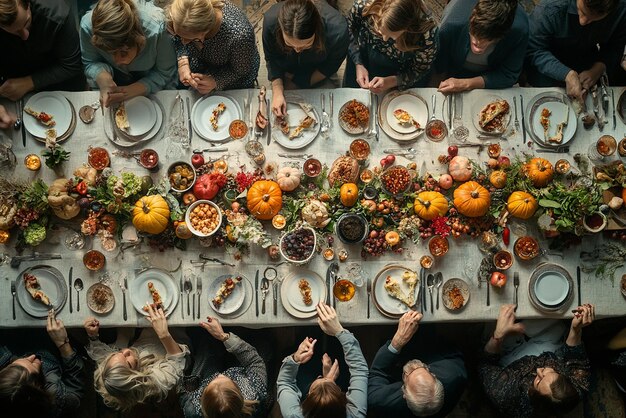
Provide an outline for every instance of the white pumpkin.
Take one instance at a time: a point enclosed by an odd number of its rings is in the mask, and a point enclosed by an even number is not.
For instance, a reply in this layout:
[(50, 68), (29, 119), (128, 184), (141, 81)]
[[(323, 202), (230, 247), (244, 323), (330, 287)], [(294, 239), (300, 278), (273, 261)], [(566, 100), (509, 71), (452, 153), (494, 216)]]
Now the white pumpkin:
[(282, 168), (278, 171), (277, 178), (277, 182), (281, 190), (285, 192), (290, 192), (296, 189), (300, 185), (301, 179), (301, 174), (299, 169), (292, 167), (287, 166)]

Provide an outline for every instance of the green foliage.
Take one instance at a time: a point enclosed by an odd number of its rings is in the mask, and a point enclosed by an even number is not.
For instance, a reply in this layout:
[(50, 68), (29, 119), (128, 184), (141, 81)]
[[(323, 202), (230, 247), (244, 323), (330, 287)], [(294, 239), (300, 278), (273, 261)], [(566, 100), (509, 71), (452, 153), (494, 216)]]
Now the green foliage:
[(626, 261), (626, 248), (624, 245), (615, 243), (605, 243), (590, 252), (581, 252), (580, 256), (584, 264), (582, 266), (583, 271), (589, 273), (594, 273), (595, 277), (599, 279), (603, 279), (608, 278), (613, 284), (615, 272), (623, 267)]
[(21, 205), (33, 209), (39, 213), (45, 212), (48, 208), (48, 203), (47, 199), (48, 193), (48, 185), (40, 179), (37, 179), (26, 188), (20, 196), (19, 201)]
[(558, 182), (553, 182), (548, 187), (541, 189), (537, 189), (538, 202), (539, 206), (549, 210), (555, 223), (557, 230), (562, 231), (574, 231), (576, 226), (587, 215), (597, 212), (602, 200), (602, 192), (600, 188), (593, 185), (589, 187), (578, 185), (570, 187)]
[(46, 166), (52, 169), (56, 168), (58, 166), (64, 162), (69, 160), (69, 155), (70, 157), (71, 152), (67, 151), (62, 147), (57, 145), (50, 149), (48, 149), (41, 154), (45, 159)]
[(46, 227), (40, 223), (30, 223), (24, 231), (24, 237), (25, 243), (31, 246), (36, 246), (45, 240), (46, 236)]

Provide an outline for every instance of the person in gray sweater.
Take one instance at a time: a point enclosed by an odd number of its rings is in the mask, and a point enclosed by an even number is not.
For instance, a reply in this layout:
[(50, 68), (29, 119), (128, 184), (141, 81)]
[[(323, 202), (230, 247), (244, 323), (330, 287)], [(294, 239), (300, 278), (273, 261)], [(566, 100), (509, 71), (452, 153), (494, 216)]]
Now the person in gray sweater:
[(435, 62), (436, 70), (444, 78), (439, 85), (439, 91), (445, 94), (485, 88), (490, 89), (499, 89), (508, 88), (516, 84), (523, 67), (524, 55), (528, 40), (529, 27), (528, 18), (522, 7), (518, 6), (517, 0), (452, 0), (445, 8), (439, 31), (439, 53)]

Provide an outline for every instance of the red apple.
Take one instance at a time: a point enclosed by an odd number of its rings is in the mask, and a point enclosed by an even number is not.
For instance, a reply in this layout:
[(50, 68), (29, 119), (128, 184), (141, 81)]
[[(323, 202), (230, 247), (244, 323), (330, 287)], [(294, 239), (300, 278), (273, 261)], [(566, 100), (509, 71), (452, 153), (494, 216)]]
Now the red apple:
[(453, 183), (453, 178), (448, 174), (444, 174), (439, 177), (439, 181), (438, 182), (440, 187), (446, 190), (450, 189), (452, 187)]
[(492, 273), (490, 280), (491, 285), (496, 287), (501, 288), (505, 285), (507, 281), (507, 277), (503, 273), (496, 271)]
[(449, 146), (447, 151), (449, 156), (454, 157), (458, 155), (458, 146), (452, 145), (450, 146)]
[(387, 160), (387, 165), (393, 165), (395, 163), (395, 159), (396, 159), (394, 155), (387, 155), (385, 158), (386, 162)]
[(205, 162), (203, 155), (200, 153), (194, 153), (191, 158), (191, 164), (195, 167), (193, 168), (198, 168), (204, 164)]
[(504, 156), (500, 156), (497, 161), (500, 168), (505, 168), (510, 166), (511, 164), (509, 157)]

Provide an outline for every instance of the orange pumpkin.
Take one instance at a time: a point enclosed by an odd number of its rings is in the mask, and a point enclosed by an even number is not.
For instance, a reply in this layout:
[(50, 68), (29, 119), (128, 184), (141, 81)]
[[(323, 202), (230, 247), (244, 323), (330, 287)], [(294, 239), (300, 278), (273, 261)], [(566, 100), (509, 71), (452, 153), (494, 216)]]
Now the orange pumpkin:
[(500, 189), (505, 187), (507, 178), (507, 174), (504, 171), (500, 170), (494, 170), (490, 175), (489, 180), (490, 182), (495, 188)]
[(340, 189), (340, 200), (343, 205), (347, 207), (352, 207), (357, 202), (358, 198), (358, 188), (356, 184), (352, 183), (344, 183)]
[(511, 215), (517, 218), (524, 219), (528, 219), (533, 216), (538, 208), (538, 204), (535, 198), (530, 194), (526, 192), (520, 191), (515, 191), (509, 196), (507, 203), (507, 209)]
[(441, 193), (433, 191), (426, 191), (419, 193), (414, 202), (414, 211), (421, 219), (428, 220), (432, 220), (438, 216), (442, 216), (446, 214), (448, 210), (448, 201)]
[(470, 179), (472, 174), (472, 166), (470, 161), (468, 158), (461, 156), (456, 156), (450, 161), (448, 169), (449, 173), (455, 181), (466, 181)]
[(385, 235), (385, 240), (388, 245), (393, 247), (393, 246), (397, 245), (400, 241), (400, 237), (397, 231), (387, 231)]
[(169, 222), (170, 210), (166, 201), (161, 195), (151, 195), (140, 198), (136, 203), (132, 213), (132, 220), (133, 224), (137, 230), (151, 234), (160, 234), (165, 230)]
[(279, 212), (283, 205), (282, 196), (282, 192), (279, 185), (276, 182), (267, 180), (260, 180), (252, 184), (249, 189), (247, 195), (247, 206), (250, 213), (258, 219), (263, 220), (271, 220)]
[(489, 191), (478, 183), (474, 181), (468, 181), (459, 186), (454, 192), (454, 198), (453, 202), (459, 213), (469, 217), (478, 217), (483, 216), (488, 212), (491, 201)]
[(525, 175), (529, 178), (535, 187), (544, 187), (553, 179), (554, 173), (553, 167), (551, 163), (547, 160), (542, 158), (537, 157), (531, 159), (524, 167), (524, 171)]
[(626, 201), (626, 188), (623, 188), (622, 191), (622, 195), (621, 193), (622, 198), (624, 201), (625, 203)]

